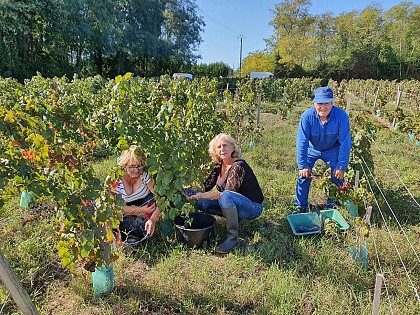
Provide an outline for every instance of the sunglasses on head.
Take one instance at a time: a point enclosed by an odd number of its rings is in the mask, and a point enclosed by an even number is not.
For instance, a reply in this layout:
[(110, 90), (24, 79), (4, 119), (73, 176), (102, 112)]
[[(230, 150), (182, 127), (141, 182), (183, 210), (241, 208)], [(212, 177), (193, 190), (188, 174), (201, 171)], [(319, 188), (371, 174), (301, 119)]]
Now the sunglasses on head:
[(134, 165), (127, 165), (123, 167), (123, 169), (127, 169), (131, 171), (140, 170), (144, 169), (145, 167), (146, 166)]

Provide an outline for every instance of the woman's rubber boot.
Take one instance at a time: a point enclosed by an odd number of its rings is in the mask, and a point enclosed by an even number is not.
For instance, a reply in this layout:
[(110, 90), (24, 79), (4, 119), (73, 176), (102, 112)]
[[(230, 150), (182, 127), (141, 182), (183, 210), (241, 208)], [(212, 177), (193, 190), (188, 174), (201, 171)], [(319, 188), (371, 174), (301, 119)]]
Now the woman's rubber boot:
[(239, 225), (237, 207), (233, 207), (231, 208), (222, 208), (223, 215), (226, 219), (226, 224), (228, 235), (224, 242), (217, 247), (217, 253), (224, 254), (230, 253), (236, 246), (238, 243), (238, 233)]

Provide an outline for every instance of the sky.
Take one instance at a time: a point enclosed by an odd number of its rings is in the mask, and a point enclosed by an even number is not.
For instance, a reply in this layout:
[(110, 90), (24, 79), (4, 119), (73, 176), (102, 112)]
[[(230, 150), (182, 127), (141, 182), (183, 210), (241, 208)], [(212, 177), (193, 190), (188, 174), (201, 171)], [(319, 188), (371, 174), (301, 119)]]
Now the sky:
[[(201, 35), (203, 40), (199, 48), (199, 52), (202, 57), (197, 63), (205, 63), (224, 62), (234, 69), (239, 68), (239, 62), (241, 54), (241, 36), (242, 38), (242, 60), (251, 53), (262, 50), (266, 47), (264, 39), (270, 38), (274, 32), (274, 28), (269, 25), (274, 16), (271, 11), (280, 0), (195, 0), (198, 7), (198, 14), (202, 16), (206, 24), (204, 31)], [(402, 2), (402, 0), (380, 0), (376, 1), (362, 0), (312, 0), (312, 4), (308, 12), (313, 15), (331, 12), (334, 16), (355, 10), (362, 10), (371, 4), (377, 4), (384, 11), (386, 11)], [(420, 0), (407, 0), (420, 6)]]

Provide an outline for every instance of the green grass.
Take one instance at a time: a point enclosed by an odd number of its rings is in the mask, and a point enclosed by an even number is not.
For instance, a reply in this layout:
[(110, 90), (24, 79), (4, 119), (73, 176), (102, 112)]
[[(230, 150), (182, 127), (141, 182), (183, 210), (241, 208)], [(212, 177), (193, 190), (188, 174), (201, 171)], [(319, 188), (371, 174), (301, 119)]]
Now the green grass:
[[(297, 107), (284, 121), (271, 114), (262, 114), (263, 135), (252, 151), (246, 152), (244, 156), (256, 173), (265, 194), (264, 214), (256, 220), (240, 222), (241, 248), (226, 256), (214, 255), (213, 250), (225, 235), (224, 218), (217, 218), (215, 237), (203, 249), (191, 249), (184, 246), (175, 232), (165, 239), (159, 232), (136, 250), (126, 248), (123, 255), (115, 264), (115, 290), (111, 295), (100, 301), (93, 299), (90, 276), (85, 281), (80, 268), (74, 277), (60, 266), (54, 248), (57, 239), (49, 221), (54, 209), (48, 209), (12, 222), (2, 227), (0, 248), (42, 314), (305, 314), (371, 314), (375, 277), (380, 271), (375, 252), (376, 245), (389, 292), (394, 314), (418, 314), (420, 307), (393, 246), (390, 235), (397, 246), (416, 288), (420, 290), (419, 262), (389, 211), (384, 208), (387, 229), (375, 206), (372, 221), (371, 236), (368, 240), (369, 268), (365, 269), (352, 261), (347, 248), (355, 243), (353, 227), (336, 239), (323, 236), (295, 237), (285, 217), (292, 212), (297, 172), (295, 158), (295, 138), (298, 119), (305, 107)], [(372, 146), (375, 164), (375, 176), (384, 194), (394, 210), (417, 253), (420, 253), (420, 226), (419, 209), (410, 199), (402, 184), (379, 152)], [(420, 196), (419, 167), (419, 150), (402, 135), (385, 128), (377, 133), (377, 144), (418, 201)], [(97, 163), (95, 170), (101, 178), (115, 162), (115, 157)], [(311, 200), (322, 203), (326, 198), (314, 184), (310, 196)], [(4, 217), (20, 213), (14, 199), (4, 210)], [(381, 314), (391, 314), (386, 294), (382, 294)], [(5, 304), (4, 314), (20, 314), (12, 301)], [(0, 308), (9, 293), (0, 284)], [(385, 203), (382, 198), (377, 197), (382, 209)], [(342, 214), (349, 219), (343, 208)]]

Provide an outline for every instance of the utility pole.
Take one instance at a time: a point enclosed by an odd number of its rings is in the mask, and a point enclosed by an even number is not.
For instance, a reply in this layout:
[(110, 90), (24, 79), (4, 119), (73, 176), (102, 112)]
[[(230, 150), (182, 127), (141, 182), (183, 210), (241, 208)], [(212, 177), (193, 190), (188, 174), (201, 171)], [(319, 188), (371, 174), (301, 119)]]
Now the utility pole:
[(242, 46), (243, 38), (244, 38), (243, 34), (239, 34), (241, 35), (238, 37), (240, 40), (240, 53), (239, 68), (239, 77), (241, 80), (241, 72), (242, 56)]

